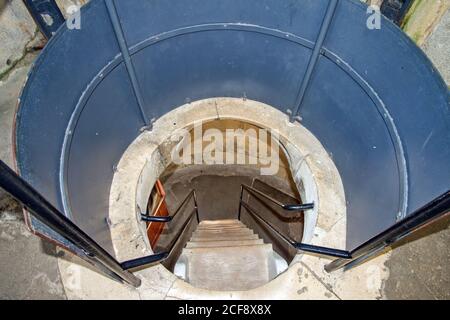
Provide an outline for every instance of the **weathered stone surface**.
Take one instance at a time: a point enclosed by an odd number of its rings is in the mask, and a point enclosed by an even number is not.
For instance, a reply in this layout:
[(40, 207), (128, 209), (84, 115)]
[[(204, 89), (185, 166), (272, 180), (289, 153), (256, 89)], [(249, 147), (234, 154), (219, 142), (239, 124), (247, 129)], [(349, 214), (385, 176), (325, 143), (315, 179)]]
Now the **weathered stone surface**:
[(0, 79), (26, 55), (27, 49), (32, 41), (37, 35), (37, 29), (32, 19), (22, 1), (12, 1), (0, 0), (0, 41), (1, 45), (0, 56)]
[(8, 200), (4, 199), (0, 205), (0, 300), (16, 299), (23, 300), (37, 299), (58, 300), (66, 298), (64, 290), (58, 270), (55, 247), (31, 234), (26, 227), (23, 221), (22, 210), (14, 200), (10, 199)]
[(441, 74), (449, 87), (450, 83), (450, 9), (446, 9), (448, 10), (437, 25), (434, 32), (429, 36), (425, 42), (422, 47), (425, 52), (432, 61)]
[(404, 20), (403, 29), (418, 45), (423, 45), (428, 37), (432, 34), (436, 27), (450, 7), (450, 2), (447, 0), (421, 0), (419, 1), (415, 1), (409, 11)]

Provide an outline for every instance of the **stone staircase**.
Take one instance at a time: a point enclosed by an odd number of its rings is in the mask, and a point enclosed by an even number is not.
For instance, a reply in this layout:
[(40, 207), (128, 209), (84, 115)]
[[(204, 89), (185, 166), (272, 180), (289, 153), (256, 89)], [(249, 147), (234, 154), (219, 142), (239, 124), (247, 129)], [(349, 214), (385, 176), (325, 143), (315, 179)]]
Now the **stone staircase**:
[(261, 238), (238, 220), (217, 220), (215, 221), (204, 221), (199, 224), (191, 239), (183, 250), (175, 266), (174, 273), (179, 277), (196, 287), (211, 290), (233, 290), (237, 291), (253, 289), (266, 284), (288, 268), (287, 262), (273, 250), (271, 244), (265, 244)]

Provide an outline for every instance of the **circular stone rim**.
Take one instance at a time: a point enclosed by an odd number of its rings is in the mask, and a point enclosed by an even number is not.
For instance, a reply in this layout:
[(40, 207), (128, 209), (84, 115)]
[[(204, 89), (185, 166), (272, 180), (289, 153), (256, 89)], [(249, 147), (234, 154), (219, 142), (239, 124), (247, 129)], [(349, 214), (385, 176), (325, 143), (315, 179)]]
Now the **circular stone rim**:
[[(328, 154), (318, 140), (305, 128), (297, 123), (291, 123), (287, 115), (268, 105), (258, 102), (245, 99), (229, 98), (211, 98), (190, 103), (175, 109), (155, 122), (152, 131), (142, 133), (128, 148), (120, 161), (112, 183), (110, 195), (110, 211), (111, 235), (116, 256), (121, 261), (152, 254), (145, 230), (145, 224), (139, 220), (139, 208), (145, 207), (150, 191), (148, 186), (154, 184), (160, 175), (170, 163), (167, 153), (161, 146), (168, 143), (177, 131), (192, 127), (197, 121), (236, 120), (252, 124), (264, 128), (276, 128), (279, 132), (281, 141), (289, 159), (294, 180), (298, 190), (301, 182), (307, 193), (301, 195), (305, 201), (317, 203), (316, 208), (305, 217), (305, 229), (303, 242), (318, 245), (325, 245), (319, 235), (325, 233), (329, 236), (334, 232), (332, 246), (345, 247), (346, 210), (344, 189), (337, 169)], [(303, 254), (299, 253), (294, 259), (287, 271), (261, 287), (242, 292), (252, 295), (258, 295), (267, 291), (267, 286), (280, 285), (287, 291), (283, 279), (288, 277), (293, 266), (302, 260)], [(183, 280), (176, 278), (190, 297), (197, 292), (207, 292), (214, 295), (233, 294), (233, 291), (215, 291), (196, 288)], [(150, 270), (158, 267), (158, 274), (169, 280), (175, 276), (163, 266), (159, 265), (139, 272), (145, 273), (144, 277), (150, 276)], [(128, 234), (128, 240), (123, 236)], [(143, 278), (143, 287), (146, 282)]]

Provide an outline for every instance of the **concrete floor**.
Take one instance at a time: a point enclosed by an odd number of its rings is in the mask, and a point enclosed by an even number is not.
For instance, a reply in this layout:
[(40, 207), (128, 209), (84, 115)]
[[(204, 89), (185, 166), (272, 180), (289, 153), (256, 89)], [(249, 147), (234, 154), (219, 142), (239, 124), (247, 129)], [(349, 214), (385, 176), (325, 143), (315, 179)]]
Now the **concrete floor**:
[[(450, 229), (449, 222), (442, 222), (419, 233), (422, 238), (407, 239), (409, 242), (393, 251), (387, 266), (390, 270), (390, 276), (385, 285), (385, 294), (387, 299), (450, 299)], [(446, 82), (450, 86), (450, 10), (448, 10), (434, 31), (424, 44), (423, 49), (438, 69)]]
[(386, 265), (390, 272), (390, 276), (384, 285), (384, 294), (387, 299), (395, 299), (446, 300), (450, 299), (450, 267), (449, 263), (450, 259), (450, 221), (446, 220), (425, 229), (418, 234), (404, 242), (393, 250), (391, 256)]
[[(0, 271), (0, 299), (62, 299), (66, 298), (59, 274), (54, 247), (31, 235), (24, 225), (20, 207), (0, 190)], [(411, 239), (400, 247), (395, 249), (386, 265), (390, 273), (388, 280), (384, 284), (383, 297), (387, 299), (450, 299), (450, 229), (448, 221), (424, 231), (418, 239)], [(35, 54), (28, 54), (16, 67), (12, 72), (0, 79), (0, 159), (12, 165), (11, 148), (11, 133), (13, 117), (19, 93)], [(427, 42), (424, 47), (447, 81), (450, 77), (449, 64), (450, 50), (449, 13), (447, 13), (437, 31)]]
[(426, 41), (423, 46), (423, 49), (433, 62), (438, 69), (441, 74), (449, 87), (450, 85), (450, 10), (447, 11), (437, 26), (435, 30)]
[[(11, 299), (66, 299), (58, 268), (55, 247), (30, 233), (24, 224), (22, 210), (20, 206), (0, 189), (0, 300)], [(35, 58), (37, 54), (28, 54), (13, 71), (0, 80), (0, 159), (12, 166), (11, 139), (12, 126), (17, 99), (28, 72), (31, 63)]]
[(34, 299), (57, 300), (65, 299), (65, 292), (60, 277), (57, 262), (55, 246), (45, 242), (31, 234), (24, 224), (21, 209), (14, 201), (4, 201), (0, 207), (0, 271), (0, 300), (21, 299), (21, 300)]

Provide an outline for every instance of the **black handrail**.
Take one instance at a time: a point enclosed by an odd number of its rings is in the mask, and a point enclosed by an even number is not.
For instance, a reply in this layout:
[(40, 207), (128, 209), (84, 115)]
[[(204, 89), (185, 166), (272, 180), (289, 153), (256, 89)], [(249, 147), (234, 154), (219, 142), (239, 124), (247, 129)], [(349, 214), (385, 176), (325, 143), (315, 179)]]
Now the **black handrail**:
[(386, 230), (382, 232), (355, 249), (351, 251), (352, 259), (351, 261), (339, 259), (332, 262), (325, 267), (326, 271), (331, 272), (339, 269), (345, 267), (351, 268), (357, 266), (384, 249), (391, 247), (396, 243), (418, 230), (443, 218), (449, 218), (450, 214), (450, 190), (445, 193), (431, 202), (424, 206)]
[(174, 217), (170, 216), (152, 216), (141, 213), (141, 220), (145, 222), (150, 222), (163, 223), (167, 223), (172, 221)]
[(123, 269), (120, 263), (88, 235), (66, 217), (29, 184), (4, 163), (0, 159), (0, 187), (2, 188), (21, 203), (33, 216), (70, 242), (85, 254), (81, 257), (91, 263), (108, 276), (116, 280), (130, 284), (136, 287), (140, 286), (141, 280), (131, 273)]
[(248, 204), (241, 200), (241, 205), (253, 216), (257, 218), (262, 222), (263, 222), (266, 227), (270, 229), (282, 239), (290, 245), (296, 249), (299, 250), (311, 253), (339, 258), (348, 259), (352, 258), (350, 252), (343, 250), (329, 248), (300, 243), (295, 241), (291, 238), (284, 235), (278, 230), (269, 222), (263, 218), (257, 213), (255, 209), (251, 208)]
[(241, 196), (239, 210), (239, 220), (241, 213), (241, 208), (244, 207), (251, 215), (259, 220), (269, 229), (290, 245), (298, 250), (321, 255), (339, 258), (325, 266), (326, 272), (332, 272), (345, 267), (350, 268), (354, 267), (364, 262), (373, 256), (398, 242), (418, 230), (443, 218), (448, 218), (450, 215), (450, 190), (413, 213), (406, 218), (374, 237), (355, 249), (350, 251), (316, 246), (297, 242), (283, 234), (269, 222), (265, 219), (246, 203), (242, 200), (242, 193), (245, 187), (244, 185), (241, 191)]
[[(292, 212), (299, 212), (307, 210), (314, 209), (315, 204), (314, 203), (302, 204), (284, 204), (277, 200), (254, 188), (244, 184), (241, 185), (240, 201), (244, 200), (243, 199), (243, 195), (244, 191), (245, 190), (255, 197), (260, 199), (260, 197), (270, 201), (271, 202), (284, 210)], [(241, 213), (241, 205), (239, 208), (238, 218), (240, 221)]]
[(193, 198), (197, 217), (197, 220), (200, 221), (198, 210), (198, 206), (196, 192), (195, 190), (192, 190), (185, 198), (181, 204), (178, 207), (173, 215), (164, 217), (162, 216), (152, 216), (141, 213), (141, 217), (142, 221), (149, 222), (167, 223), (172, 221), (191, 198)]
[[(168, 258), (172, 253), (181, 236), (183, 235), (197, 210), (197, 208), (195, 208), (186, 220), (182, 227), (174, 239), (171, 243), (168, 250), (150, 256), (139, 258), (122, 263), (121, 265), (124, 270), (129, 270), (138, 268), (143, 266), (162, 262)], [(199, 223), (198, 216), (198, 212), (197, 215), (197, 220)]]
[(136, 287), (140, 286), (141, 280), (127, 270), (164, 261), (169, 256), (180, 237), (185, 231), (195, 212), (199, 222), (198, 209), (195, 190), (191, 191), (177, 210), (176, 215), (180, 211), (189, 199), (193, 196), (195, 207), (193, 212), (189, 217), (175, 239), (168, 251), (120, 263), (88, 235), (51, 204), (38, 192), (29, 184), (4, 163), (0, 159), (0, 187), (21, 203), (33, 216), (78, 248), (84, 254), (80, 257), (96, 266), (102, 272), (109, 277), (117, 281), (129, 284)]
[(141, 214), (141, 220), (148, 222), (152, 222), (167, 223), (172, 221), (178, 215), (188, 202), (189, 200), (194, 199), (194, 208), (192, 212), (186, 220), (182, 227), (174, 239), (171, 243), (168, 250), (148, 256), (139, 258), (124, 262), (121, 265), (124, 270), (129, 270), (139, 268), (147, 265), (159, 263), (163, 262), (165, 260), (172, 254), (173, 250), (181, 236), (186, 230), (195, 213), (198, 224), (200, 221), (198, 207), (197, 198), (195, 189), (193, 189), (185, 198), (175, 211), (175, 212), (172, 216), (164, 217), (149, 216)]
[(284, 191), (275, 187), (274, 187), (260, 179), (256, 178), (254, 178), (251, 187), (255, 189), (256, 189), (255, 184), (255, 182), (258, 182), (267, 186), (271, 188), (277, 192), (283, 195), (296, 201), (298, 201), (296, 197), (295, 196)]
[[(168, 251), (120, 263), (98, 244), (50, 203), (29, 184), (4, 163), (0, 159), (0, 187), (20, 202), (32, 215), (79, 249), (83, 254), (78, 253), (83, 259), (90, 262), (106, 275), (115, 280), (123, 283), (127, 283), (136, 287), (141, 284), (141, 280), (127, 270), (163, 261), (172, 253), (181, 236), (187, 229), (195, 213), (199, 222), (198, 208), (194, 189), (186, 198), (194, 197), (195, 207), (171, 244)], [(340, 250), (299, 243), (285, 236), (241, 199), (239, 211), (243, 205), (251, 215), (261, 221), (285, 241), (299, 250), (307, 252), (336, 257), (340, 258), (325, 266), (325, 270), (331, 272), (344, 267), (353, 267), (365, 261), (378, 252), (393, 245), (407, 236), (424, 227), (442, 218), (449, 217), (450, 213), (450, 190), (401, 221), (371, 239), (354, 250), (350, 251)], [(185, 200), (179, 208), (183, 207)]]

